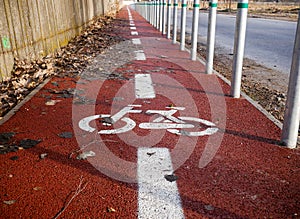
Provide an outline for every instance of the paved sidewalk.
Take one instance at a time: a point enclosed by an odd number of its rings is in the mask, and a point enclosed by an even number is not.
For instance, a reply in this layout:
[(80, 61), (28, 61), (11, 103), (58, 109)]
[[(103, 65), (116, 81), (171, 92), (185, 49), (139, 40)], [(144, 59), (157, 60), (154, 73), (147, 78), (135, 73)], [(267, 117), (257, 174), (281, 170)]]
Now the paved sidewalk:
[[(78, 77), (54, 77), (12, 117), (0, 127), (0, 133), (12, 133), (1, 136), (1, 141), (9, 140), (11, 144), (18, 145), (19, 150), (1, 156), (0, 165), (1, 200), (0, 209), (2, 218), (184, 218), (298, 218), (300, 214), (300, 153), (296, 150), (291, 150), (278, 146), (281, 130), (245, 98), (235, 99), (229, 97), (230, 87), (216, 75), (206, 75), (204, 65), (199, 61), (190, 61), (188, 52), (179, 50), (179, 45), (174, 45), (133, 10), (126, 7), (119, 12), (117, 19), (125, 21), (125, 26), (116, 26), (115, 34), (122, 36), (124, 41), (96, 57), (93, 63)], [(60, 91), (69, 90), (73, 95), (62, 96)]]

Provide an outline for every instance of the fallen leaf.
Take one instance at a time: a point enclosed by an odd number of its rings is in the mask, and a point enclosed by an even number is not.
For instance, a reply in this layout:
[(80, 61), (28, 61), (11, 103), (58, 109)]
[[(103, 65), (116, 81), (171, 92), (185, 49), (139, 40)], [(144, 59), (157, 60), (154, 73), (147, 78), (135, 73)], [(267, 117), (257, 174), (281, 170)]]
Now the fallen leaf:
[(10, 159), (11, 160), (15, 161), (19, 159), (19, 157), (17, 156), (14, 156), (10, 157)]
[(177, 180), (178, 178), (179, 177), (173, 174), (169, 175), (166, 175), (164, 176), (167, 181), (172, 182)]
[(6, 133), (0, 133), (0, 143), (3, 144), (7, 143), (15, 134), (14, 132), (8, 132)]
[(157, 152), (147, 152), (147, 155), (151, 156), (155, 154)]
[(39, 158), (40, 156), (40, 160), (41, 159), (47, 158), (45, 157), (49, 155), (46, 153), (42, 153), (44, 154), (40, 154)]
[(100, 121), (102, 121), (100, 122), (104, 124), (102, 125), (108, 125), (109, 126), (114, 123), (113, 119), (110, 117), (104, 117), (103, 119), (102, 117)]
[(49, 100), (44, 104), (48, 106), (53, 106), (57, 104), (55, 103), (61, 102), (61, 100)]
[(23, 148), (24, 149), (28, 149), (33, 147), (41, 142), (41, 140), (23, 139), (25, 140), (22, 140), (20, 141), (19, 146)]
[(107, 207), (107, 212), (111, 213), (112, 212), (116, 212), (116, 210), (115, 209), (111, 207)]
[(60, 137), (63, 138), (72, 138), (73, 137), (73, 133), (71, 132), (63, 132), (57, 135)]
[(95, 152), (91, 151), (86, 151), (88, 152), (84, 152), (78, 155), (77, 158), (79, 160), (87, 159), (89, 157), (94, 157), (96, 155)]
[(211, 205), (204, 205), (204, 208), (209, 211), (213, 211), (214, 209), (215, 208)]
[(42, 187), (34, 187), (33, 189), (34, 191), (38, 191), (42, 189)]
[(15, 200), (10, 200), (8, 201), (3, 201), (4, 204), (11, 205), (15, 203), (17, 201)]

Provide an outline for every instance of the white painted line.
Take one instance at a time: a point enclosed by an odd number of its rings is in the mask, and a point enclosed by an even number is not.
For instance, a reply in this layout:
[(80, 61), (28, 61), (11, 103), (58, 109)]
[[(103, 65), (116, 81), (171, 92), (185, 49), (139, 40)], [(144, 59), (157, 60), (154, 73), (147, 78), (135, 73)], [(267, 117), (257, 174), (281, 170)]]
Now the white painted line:
[(136, 27), (130, 27), (131, 30), (136, 30)]
[(133, 31), (132, 30), (131, 35), (138, 35), (138, 32), (137, 31)]
[(136, 55), (136, 60), (146, 60), (146, 57), (143, 50), (137, 50), (139, 51), (135, 51)]
[(184, 218), (184, 216), (181, 204), (181, 200), (179, 195), (177, 186), (176, 181), (170, 182), (165, 179), (165, 175), (169, 175), (173, 174), (173, 169), (170, 154), (168, 148), (138, 148), (138, 185), (139, 189), (138, 196), (138, 219), (146, 219), (150, 218), (163, 219), (169, 218), (176, 219), (180, 219)]
[(150, 74), (136, 74), (135, 77), (135, 92), (136, 98), (141, 99), (151, 98), (155, 98), (155, 92), (152, 84), (152, 80)]
[(132, 22), (131, 21), (130, 26), (134, 26), (136, 25)]
[(133, 38), (135, 39), (132, 39), (132, 43), (138, 45), (140, 45), (141, 44), (141, 40), (137, 38)]

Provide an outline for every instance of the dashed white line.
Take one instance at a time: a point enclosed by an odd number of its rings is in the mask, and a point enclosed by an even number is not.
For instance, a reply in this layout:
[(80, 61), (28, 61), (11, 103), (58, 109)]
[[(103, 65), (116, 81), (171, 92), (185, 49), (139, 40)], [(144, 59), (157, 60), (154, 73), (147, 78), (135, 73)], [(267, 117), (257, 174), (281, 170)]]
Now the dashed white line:
[(135, 39), (132, 39), (132, 43), (138, 45), (140, 45), (141, 44), (141, 40), (137, 38), (133, 38)]
[(130, 27), (131, 30), (136, 30), (136, 27)]
[(146, 57), (143, 51), (144, 50), (137, 50), (139, 51), (135, 51), (136, 55), (136, 60), (146, 60)]
[(151, 75), (149, 74), (136, 74), (135, 77), (135, 94), (136, 98), (140, 99), (155, 98), (156, 95), (155, 92), (152, 82)]
[(135, 51), (136, 55), (136, 60), (146, 60), (146, 57), (143, 50), (137, 50), (139, 51)]
[(158, 218), (165, 219), (165, 218), (180, 219), (184, 218), (184, 216), (181, 204), (181, 200), (179, 195), (177, 186), (176, 181), (171, 182), (166, 180), (165, 175), (169, 175), (173, 174), (173, 169), (169, 150), (166, 148), (138, 148), (138, 184), (139, 188), (138, 195), (138, 219)]
[(130, 26), (134, 26), (136, 25), (132, 22), (130, 22)]
[(138, 35), (138, 32), (137, 31), (133, 31), (132, 30), (131, 35)]

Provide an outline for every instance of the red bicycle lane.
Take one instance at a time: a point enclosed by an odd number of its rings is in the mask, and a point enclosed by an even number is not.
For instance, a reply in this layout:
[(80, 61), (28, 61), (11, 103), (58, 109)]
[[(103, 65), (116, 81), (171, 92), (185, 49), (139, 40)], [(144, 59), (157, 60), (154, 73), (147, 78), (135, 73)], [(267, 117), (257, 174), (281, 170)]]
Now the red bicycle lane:
[[(168, 187), (177, 184), (183, 213), (186, 218), (225, 218), (292, 217), (298, 212), (299, 190), (298, 173), (299, 155), (296, 151), (281, 148), (274, 144), (279, 140), (280, 130), (268, 119), (245, 99), (235, 100), (228, 97), (229, 86), (216, 77), (203, 75), (203, 65), (197, 62), (188, 61), (188, 54), (178, 51), (177, 45), (171, 45), (170, 41), (164, 39), (132, 9), (131, 12), (146, 60), (129, 62), (113, 71), (122, 75), (122, 79), (95, 80), (67, 78), (54, 78), (36, 95), (19, 110), (10, 120), (0, 127), (1, 132), (12, 132), (16, 133), (12, 141), (17, 143), (26, 138), (42, 141), (34, 147), (1, 156), (1, 182), (2, 186), (1, 201), (15, 200), (11, 205), (3, 203), (1, 207), (4, 217), (11, 218), (23, 217), (52, 218), (65, 206), (75, 193), (82, 179), (83, 190), (76, 196), (60, 216), (67, 218), (79, 218), (83, 217), (98, 218), (144, 218), (139, 214), (138, 159), (138, 148), (167, 148), (170, 152), (173, 169), (162, 173), (176, 176), (176, 180), (171, 182), (162, 177)], [(170, 111), (177, 107), (185, 107), (171, 115), (175, 117), (188, 117), (201, 118), (214, 123), (219, 128), (218, 133), (198, 137), (190, 136), (189, 131), (197, 132), (200, 128), (184, 129), (180, 134), (174, 134), (162, 129), (142, 129), (139, 124), (152, 122), (160, 116), (148, 113), (147, 110)], [(86, 117), (100, 114), (115, 115), (130, 104), (141, 113), (128, 113), (124, 116), (135, 122), (135, 126), (129, 131), (116, 134), (97, 134), (98, 130), (108, 130), (122, 128), (126, 122), (120, 120), (109, 127), (102, 124), (108, 120), (98, 119), (94, 120), (88, 125), (97, 131), (90, 132), (79, 128), (79, 122)], [(136, 74), (151, 75), (155, 98), (136, 98)], [(61, 90), (72, 88), (78, 93), (74, 98), (62, 98), (57, 95), (51, 95), (48, 91), (57, 90), (56, 82)], [(157, 209), (162, 217), (168, 214), (164, 205), (155, 206), (155, 202), (149, 203), (151, 208), (145, 210)], [(85, 160), (77, 160), (76, 156), (83, 152), (93, 151), (96, 155)], [(162, 195), (166, 192), (158, 189), (162, 194), (151, 194), (162, 201), (175, 202)], [(158, 152), (152, 151), (146, 153), (147, 162), (154, 160)], [(73, 138), (62, 138), (57, 135), (71, 131)], [(123, 9), (119, 14), (119, 19), (127, 19), (128, 13)], [(62, 100), (51, 106), (44, 104), (49, 100)], [(133, 38), (128, 24), (128, 32), (121, 32), (129, 38)], [(47, 154), (45, 159), (38, 158), (43, 153)], [(18, 160), (11, 160), (11, 156), (18, 156)], [(208, 128), (202, 125), (202, 130)], [(149, 213), (148, 218), (154, 218)]]

